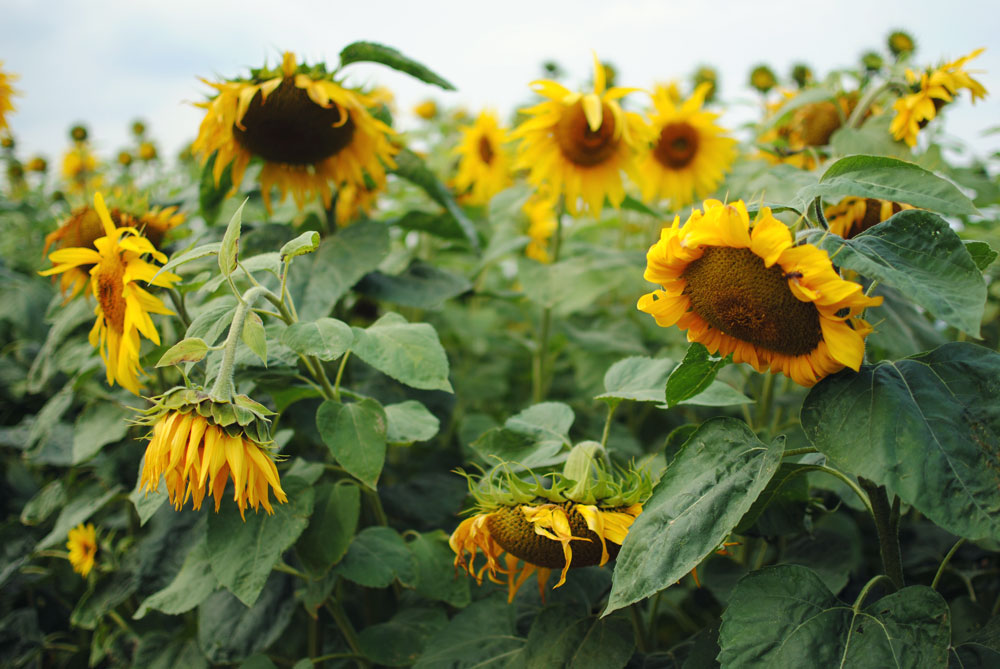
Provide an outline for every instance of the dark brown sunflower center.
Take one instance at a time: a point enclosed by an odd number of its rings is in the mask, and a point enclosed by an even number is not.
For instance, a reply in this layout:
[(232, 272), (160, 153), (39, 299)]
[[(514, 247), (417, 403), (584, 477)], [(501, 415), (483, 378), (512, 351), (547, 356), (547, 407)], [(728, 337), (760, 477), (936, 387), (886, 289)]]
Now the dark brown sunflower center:
[[(854, 221), (847, 233), (846, 238), (851, 238), (882, 222), (882, 205), (881, 201), (871, 198), (867, 198), (865, 204), (865, 209), (864, 214), (861, 220)], [(891, 216), (902, 210), (900, 204), (893, 202), (891, 208)]]
[(696, 130), (686, 122), (668, 124), (663, 127), (653, 151), (657, 160), (666, 167), (673, 169), (681, 169), (687, 166), (696, 156), (699, 145), (699, 137)]
[(97, 291), (97, 298), (107, 324), (119, 334), (123, 333), (126, 305), (123, 295), (123, 284), (124, 266), (119, 262), (110, 263), (102, 261), (96, 271)]
[(807, 105), (798, 111), (793, 122), (805, 146), (824, 146), (828, 144), (832, 135), (841, 125), (841, 118), (833, 102), (825, 101)]
[(616, 124), (613, 113), (609, 105), (602, 103), (602, 123), (595, 132), (591, 130), (584, 112), (582, 101), (578, 101), (564, 111), (555, 129), (555, 135), (562, 153), (567, 160), (582, 167), (591, 167), (606, 162), (614, 153), (621, 138), (615, 138)]
[[(561, 543), (535, 533), (535, 526), (525, 518), (520, 506), (503, 508), (491, 514), (487, 520), (487, 528), (495, 541), (507, 552), (527, 562), (540, 567), (561, 569), (566, 564)], [(588, 528), (585, 519), (576, 511), (567, 513), (573, 537), (585, 537), (591, 541), (574, 540), (570, 544), (572, 551), (571, 568), (598, 565), (602, 555), (600, 537)], [(612, 559), (616, 557), (620, 549), (619, 545), (607, 540), (606, 544), (609, 555)]]
[(814, 350), (822, 338), (818, 311), (812, 303), (799, 301), (792, 293), (780, 266), (765, 267), (763, 260), (748, 248), (706, 247), (702, 257), (689, 264), (682, 276), (687, 282), (684, 292), (690, 297), (693, 310), (709, 324), (726, 334), (767, 350), (792, 356), (804, 355)]
[(338, 153), (351, 143), (355, 127), (350, 115), (344, 120), (342, 111), (338, 106), (321, 107), (310, 99), (306, 91), (295, 86), (291, 79), (286, 79), (263, 101), (260, 90), (254, 96), (242, 120), (243, 130), (234, 124), (233, 133), (236, 141), (252, 153), (272, 162), (294, 165), (308, 165), (317, 163)]
[(490, 165), (495, 155), (493, 147), (490, 141), (486, 136), (482, 136), (479, 141), (478, 148), (479, 155), (481, 159), (485, 164)]

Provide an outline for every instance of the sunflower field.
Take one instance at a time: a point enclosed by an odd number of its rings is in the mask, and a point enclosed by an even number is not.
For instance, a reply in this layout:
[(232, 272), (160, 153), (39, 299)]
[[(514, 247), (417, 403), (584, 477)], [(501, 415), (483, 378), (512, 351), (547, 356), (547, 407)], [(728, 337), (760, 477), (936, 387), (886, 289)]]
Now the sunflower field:
[[(0, 487), (0, 665), (12, 667), (597, 667), (999, 667), (1000, 659), (1000, 154), (981, 157), (948, 139), (944, 116), (988, 96), (975, 65), (982, 48), (952, 61), (918, 53), (909, 34), (898, 32), (858, 62), (824, 73), (799, 64), (783, 77), (764, 65), (748, 68), (757, 118), (740, 128), (724, 127), (726, 103), (712, 67), (664, 83), (625, 81), (595, 54), (589, 81), (569, 81), (554, 64), (526, 89), (519, 109), (470, 111), (433, 102), (434, 90), (452, 88), (444, 65), (419, 63), (390, 46), (362, 41), (345, 45), (334, 62), (309, 62), (289, 51), (254, 69), (203, 79), (202, 118), (182, 156), (164, 156), (145, 121), (132, 125), (133, 146), (101, 156), (84, 125), (73, 126), (61, 165), (21, 154), (17, 143), (19, 78), (0, 61), (0, 334)], [(427, 102), (401, 111), (391, 91), (351, 76), (354, 63), (372, 63), (413, 76), (427, 87)]]

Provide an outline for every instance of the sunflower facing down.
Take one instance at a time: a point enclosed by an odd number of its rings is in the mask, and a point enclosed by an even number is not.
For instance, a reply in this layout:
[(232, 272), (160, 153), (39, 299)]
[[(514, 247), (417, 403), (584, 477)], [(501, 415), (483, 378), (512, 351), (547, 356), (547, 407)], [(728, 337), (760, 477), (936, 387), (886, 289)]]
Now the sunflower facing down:
[(935, 70), (918, 75), (912, 70), (906, 70), (906, 78), (913, 92), (897, 100), (893, 107), (896, 114), (890, 126), (890, 131), (895, 139), (904, 141), (911, 147), (916, 145), (918, 133), (930, 120), (934, 119), (940, 109), (952, 101), (955, 95), (962, 89), (969, 90), (974, 104), (979, 99), (985, 97), (987, 92), (984, 86), (963, 69), (967, 62), (979, 56), (985, 49), (981, 48), (953, 62), (945, 64)]
[(17, 76), (6, 72), (2, 69), (3, 61), (0, 61), (0, 130), (8, 127), (7, 114), (16, 110), (11, 99), (18, 93), (11, 84), (17, 79)]
[(473, 205), (485, 205), (497, 194), (512, 183), (509, 157), (503, 147), (506, 141), (506, 132), (500, 127), (496, 114), (490, 111), (482, 111), (471, 126), (461, 127), (462, 139), (452, 154), (459, 157), (458, 171), (453, 184), (456, 191), (462, 195), (463, 201)]
[(615, 208), (619, 207), (625, 196), (622, 172), (635, 176), (635, 151), (644, 138), (645, 126), (638, 114), (623, 111), (617, 100), (637, 89), (611, 88), (606, 90), (605, 70), (594, 55), (594, 90), (590, 93), (576, 93), (551, 80), (540, 80), (532, 83), (533, 90), (548, 100), (520, 111), (528, 116), (511, 134), (511, 139), (519, 140), (514, 168), (528, 170), (528, 181), (539, 188), (548, 187), (556, 199), (563, 194), (568, 211), (575, 216), (587, 207), (594, 216), (599, 216), (606, 197)]
[(735, 363), (746, 362), (759, 371), (781, 372), (803, 386), (811, 386), (824, 377), (847, 367), (858, 370), (864, 355), (864, 339), (872, 328), (858, 316), (867, 307), (880, 305), (883, 299), (865, 297), (859, 284), (843, 280), (834, 270), (827, 252), (808, 244), (795, 246), (789, 228), (772, 216), (769, 208), (763, 208), (752, 225), (742, 200), (728, 205), (708, 199), (704, 212), (696, 209), (682, 228), (678, 216), (671, 227), (662, 229), (660, 240), (648, 250), (645, 279), (662, 287), (639, 298), (637, 308), (653, 316), (659, 326), (686, 329), (688, 341), (702, 343), (711, 353), (725, 356), (732, 353)]
[(89, 337), (91, 345), (98, 349), (106, 365), (107, 382), (112, 386), (117, 383), (135, 394), (140, 394), (139, 375), (144, 373), (139, 363), (141, 341), (140, 334), (159, 346), (159, 336), (150, 314), (173, 314), (161, 301), (140, 286), (140, 282), (168, 288), (181, 278), (169, 272), (161, 272), (157, 277), (158, 267), (142, 259), (147, 254), (163, 263), (168, 259), (133, 227), (116, 228), (100, 193), (95, 193), (94, 205), (105, 235), (95, 240), (92, 247), (64, 247), (48, 255), (54, 266), (39, 273), (44, 276), (65, 273), (83, 266), (89, 267), (90, 283), (97, 304), (94, 312), (97, 317)]
[[(617, 481), (594, 462), (592, 475), (580, 483), (567, 478), (564, 474), (551, 474), (552, 486), (546, 489), (537, 479), (529, 484), (507, 472), (496, 478), (496, 471), (475, 484), (470, 477), (470, 490), (477, 502), (474, 515), (462, 521), (448, 542), (456, 555), (454, 566), (462, 568), (481, 585), (484, 572), (492, 582), (507, 585), (509, 603), (527, 579), (537, 571), (539, 591), (544, 598), (544, 588), (553, 570), (560, 570), (560, 576), (554, 588), (565, 584), (568, 569), (589, 566), (602, 566), (617, 555), (632, 523), (642, 511), (641, 501), (649, 497), (652, 484), (646, 474), (631, 472)], [(477, 568), (475, 564), (478, 551), (483, 553), (486, 563)], [(585, 442), (576, 447), (586, 446), (594, 442)]]
[(67, 558), (75, 572), (85, 579), (93, 568), (98, 547), (97, 543), (95, 526), (91, 523), (85, 525), (81, 523), (68, 532), (68, 540), (66, 544), (68, 551)]
[(900, 211), (914, 208), (908, 204), (870, 198), (846, 197), (840, 202), (825, 209), (824, 213), (827, 220), (829, 231), (845, 239), (851, 238), (886, 220)]
[(281, 487), (277, 470), (269, 448), (269, 410), (245, 396), (236, 395), (231, 403), (213, 401), (206, 394), (193, 389), (177, 388), (154, 400), (155, 404), (138, 423), (152, 426), (152, 436), (147, 447), (139, 485), (148, 492), (156, 490), (162, 475), (172, 505), (179, 511), (190, 498), (195, 511), (199, 509), (207, 494), (213, 496), (218, 513), (228, 480), (233, 479), (234, 499), (245, 521), (245, 509), (250, 505), (256, 512), (261, 505), (269, 515), (274, 513), (269, 498), (269, 486), (278, 502), (287, 503), (287, 496)]
[(254, 71), (252, 78), (206, 83), (219, 92), (211, 101), (196, 105), (208, 110), (191, 149), (205, 162), (217, 152), (213, 170), (217, 185), (225, 168), (231, 164), (234, 190), (238, 187), (252, 158), (259, 157), (264, 162), (260, 175), (262, 195), (266, 208), (271, 211), (271, 187), (277, 186), (282, 201), (290, 191), (299, 209), (318, 194), (326, 208), (331, 207), (333, 190), (347, 183), (362, 187), (367, 176), (380, 186), (384, 183), (386, 167), (395, 167), (392, 157), (396, 150), (389, 140), (394, 131), (367, 111), (377, 103), (362, 92), (341, 86), (320, 66), (297, 65), (293, 54), (285, 52), (281, 69)]
[(638, 181), (644, 200), (668, 198), (674, 208), (679, 208), (707, 195), (716, 189), (736, 157), (736, 140), (725, 135), (726, 131), (715, 123), (718, 114), (702, 110), (710, 84), (704, 83), (699, 86), (690, 98), (678, 104), (674, 98), (675, 91), (663, 86), (657, 86), (652, 94), (655, 112), (650, 119), (655, 135), (652, 143), (639, 159), (637, 169)]

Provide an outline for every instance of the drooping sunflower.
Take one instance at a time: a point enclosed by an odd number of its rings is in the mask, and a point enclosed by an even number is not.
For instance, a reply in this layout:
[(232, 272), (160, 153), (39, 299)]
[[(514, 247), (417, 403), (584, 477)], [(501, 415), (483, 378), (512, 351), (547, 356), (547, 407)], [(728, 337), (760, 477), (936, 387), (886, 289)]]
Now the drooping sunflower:
[(525, 250), (526, 256), (543, 263), (551, 263), (552, 259), (549, 249), (549, 243), (558, 225), (556, 209), (556, 203), (550, 195), (540, 192), (535, 194), (525, 202), (522, 208), (528, 219), (528, 228), (527, 233), (530, 240)]
[(81, 523), (69, 531), (66, 545), (69, 551), (67, 557), (75, 572), (85, 579), (93, 568), (98, 548), (97, 544), (95, 527), (91, 522), (85, 525)]
[(646, 133), (645, 126), (638, 114), (624, 111), (617, 101), (635, 89), (614, 87), (606, 90), (605, 71), (594, 54), (594, 90), (589, 93), (572, 92), (553, 80), (541, 80), (531, 83), (532, 89), (548, 100), (520, 111), (528, 117), (511, 133), (512, 140), (519, 140), (514, 168), (528, 170), (528, 181), (539, 188), (549, 188), (555, 197), (563, 196), (569, 212), (577, 216), (585, 208), (598, 217), (606, 197), (616, 209), (626, 197), (622, 172), (635, 176), (635, 154)]
[[(450, 537), (449, 544), (456, 555), (455, 566), (463, 568), (481, 585), (484, 573), (495, 583), (507, 585), (509, 603), (528, 577), (537, 572), (539, 590), (542, 596), (552, 570), (560, 570), (560, 576), (554, 588), (564, 585), (569, 568), (602, 565), (616, 557), (632, 523), (642, 511), (642, 503), (650, 495), (652, 484), (645, 472), (629, 472), (619, 476), (610, 474), (596, 462), (585, 463), (590, 471), (577, 482), (564, 474), (549, 474), (553, 485), (545, 488), (537, 478), (527, 482), (502, 469), (495, 470), (477, 482), (469, 477), (470, 491), (476, 501), (473, 515), (463, 520)], [(487, 563), (477, 569), (475, 562), (478, 551), (483, 553)], [(576, 447), (595, 445), (592, 441)]]
[(277, 186), (282, 201), (290, 191), (299, 209), (318, 194), (326, 208), (331, 207), (333, 190), (347, 182), (361, 188), (367, 177), (383, 185), (386, 167), (395, 167), (392, 157), (397, 150), (391, 143), (392, 129), (368, 112), (377, 102), (360, 91), (342, 86), (321, 66), (297, 65), (294, 54), (285, 52), (281, 68), (253, 70), (251, 78), (206, 83), (218, 92), (214, 99), (197, 105), (208, 110), (191, 149), (205, 162), (215, 153), (214, 176), (218, 183), (226, 167), (231, 165), (234, 190), (238, 187), (251, 160), (256, 156), (264, 162), (260, 175), (262, 195), (266, 207), (271, 210), (271, 187)]
[(903, 210), (914, 208), (908, 204), (870, 198), (846, 197), (837, 204), (827, 207), (824, 212), (830, 232), (836, 234), (845, 239), (851, 238), (884, 221)]
[(0, 130), (8, 127), (7, 114), (16, 110), (11, 99), (18, 93), (11, 84), (19, 77), (3, 70), (3, 61), (0, 61)]
[[(176, 206), (147, 209), (144, 198), (121, 195), (120, 204), (109, 209), (109, 215), (116, 228), (133, 228), (152, 242), (154, 247), (159, 247), (168, 231), (183, 223), (185, 217)], [(74, 210), (68, 218), (57, 229), (46, 236), (43, 256), (48, 254), (50, 247), (56, 250), (66, 248), (95, 248), (94, 242), (105, 235), (105, 229), (96, 208), (85, 205)], [(60, 278), (60, 289), (67, 297), (67, 301), (76, 296), (87, 284), (91, 267), (86, 263), (64, 271)]]
[[(856, 107), (858, 100), (857, 91), (837, 93), (831, 100), (824, 100), (803, 105), (793, 111), (787, 121), (770, 127), (758, 137), (758, 143), (769, 147), (762, 155), (768, 162), (789, 164), (804, 169), (813, 169), (817, 163), (817, 159), (825, 154), (822, 147), (828, 146), (835, 131), (842, 127)], [(771, 119), (798, 94), (789, 90), (781, 90), (783, 100), (766, 105)]]
[(64, 273), (82, 266), (89, 267), (90, 285), (97, 302), (94, 313), (97, 317), (89, 337), (90, 344), (97, 348), (106, 365), (106, 375), (109, 385), (118, 384), (136, 394), (140, 393), (139, 375), (144, 373), (139, 363), (141, 339), (140, 334), (159, 345), (159, 336), (150, 314), (173, 314), (161, 301), (140, 286), (140, 281), (162, 287), (169, 287), (181, 278), (169, 272), (157, 273), (160, 268), (142, 259), (147, 254), (162, 263), (168, 259), (133, 227), (116, 227), (99, 192), (94, 195), (94, 205), (105, 235), (94, 240), (92, 247), (63, 247), (48, 255), (54, 266), (39, 273), (44, 276)]
[(781, 372), (802, 386), (811, 386), (824, 377), (847, 367), (858, 370), (864, 355), (864, 339), (872, 328), (859, 316), (866, 307), (881, 305), (882, 297), (868, 298), (859, 284), (842, 279), (834, 269), (827, 252), (809, 244), (795, 245), (788, 227), (773, 217), (769, 208), (761, 209), (752, 225), (743, 201), (727, 204), (710, 199), (704, 203), (704, 212), (695, 209), (682, 228), (678, 216), (671, 227), (662, 229), (660, 240), (648, 250), (645, 279), (662, 287), (639, 298), (637, 308), (653, 316), (659, 326), (686, 329), (688, 341), (702, 343), (712, 354), (732, 355), (735, 362), (746, 362), (759, 371)]
[(655, 111), (649, 118), (655, 135), (653, 141), (638, 159), (638, 184), (645, 200), (668, 198), (674, 208), (682, 207), (713, 192), (721, 182), (736, 156), (736, 140), (726, 135), (726, 131), (715, 123), (719, 115), (702, 109), (710, 85), (706, 83), (699, 86), (691, 97), (679, 104), (675, 102), (673, 90), (664, 86), (657, 86), (652, 94)]
[(231, 403), (213, 400), (205, 393), (195, 389), (175, 388), (156, 399), (139, 423), (152, 426), (152, 434), (146, 450), (139, 486), (148, 492), (156, 490), (163, 476), (171, 504), (178, 510), (190, 499), (195, 510), (199, 509), (207, 494), (213, 496), (218, 513), (228, 480), (233, 479), (234, 499), (244, 520), (246, 507), (252, 507), (256, 512), (261, 505), (269, 515), (274, 513), (269, 497), (269, 487), (279, 503), (287, 502), (272, 455), (268, 416), (273, 413), (244, 395), (235, 395)]
[(372, 184), (364, 185), (360, 187), (349, 183), (343, 185), (338, 192), (335, 205), (335, 219), (338, 227), (346, 227), (363, 215), (367, 215), (374, 207), (378, 196), (382, 189)]
[(952, 101), (955, 95), (964, 88), (970, 91), (973, 103), (986, 96), (987, 92), (984, 86), (964, 69), (965, 64), (982, 53), (985, 48), (980, 48), (965, 56), (931, 71), (925, 71), (918, 76), (913, 70), (906, 70), (906, 78), (911, 87), (911, 93), (896, 100), (893, 107), (896, 114), (890, 126), (890, 131), (895, 139), (904, 141), (911, 147), (915, 146), (919, 130), (935, 117), (940, 109)]
[(459, 159), (458, 171), (453, 182), (455, 190), (461, 194), (464, 201), (473, 205), (485, 205), (499, 192), (512, 184), (510, 161), (504, 146), (506, 139), (506, 132), (501, 128), (495, 112), (483, 110), (471, 126), (461, 127), (462, 139), (453, 152)]

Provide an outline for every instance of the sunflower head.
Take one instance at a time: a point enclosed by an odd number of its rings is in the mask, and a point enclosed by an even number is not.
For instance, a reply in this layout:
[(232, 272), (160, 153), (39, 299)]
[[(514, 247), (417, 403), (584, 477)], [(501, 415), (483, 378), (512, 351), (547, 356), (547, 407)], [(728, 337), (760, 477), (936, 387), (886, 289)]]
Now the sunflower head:
[(153, 406), (145, 411), (137, 423), (152, 427), (139, 485), (148, 492), (156, 490), (162, 475), (171, 502), (179, 511), (190, 498), (194, 509), (199, 509), (206, 495), (212, 494), (218, 512), (228, 481), (232, 478), (235, 501), (243, 518), (248, 505), (257, 511), (261, 505), (269, 515), (274, 512), (269, 497), (269, 487), (280, 504), (288, 501), (281, 487), (272, 451), (269, 416), (274, 414), (245, 395), (235, 395), (231, 402), (218, 402), (201, 389), (176, 388), (153, 400)]
[(875, 51), (868, 51), (863, 54), (861, 58), (861, 63), (867, 72), (872, 73), (881, 70), (884, 65), (884, 60), (881, 54)]
[(718, 74), (716, 70), (710, 66), (705, 65), (699, 67), (695, 72), (693, 76), (693, 87), (696, 89), (703, 84), (709, 84), (704, 98), (706, 103), (710, 103), (714, 101), (717, 95), (718, 89)]
[(708, 199), (703, 210), (694, 210), (682, 228), (679, 216), (648, 251), (645, 278), (661, 287), (639, 298), (637, 308), (653, 316), (659, 326), (686, 329), (688, 341), (702, 343), (712, 354), (732, 355), (735, 362), (746, 362), (759, 371), (781, 372), (801, 385), (810, 386), (829, 374), (847, 367), (858, 370), (864, 355), (864, 338), (872, 329), (860, 316), (866, 307), (880, 305), (883, 298), (867, 298), (859, 284), (842, 279), (835, 270), (826, 251), (809, 244), (796, 245), (787, 226), (773, 217), (769, 208), (762, 208), (752, 223), (743, 201), (728, 204)]
[(123, 150), (118, 153), (117, 160), (119, 164), (125, 167), (129, 167), (133, 161), (133, 157), (131, 153), (127, 151)]
[(435, 101), (427, 99), (423, 101), (415, 106), (413, 109), (414, 114), (425, 120), (432, 120), (438, 116), (438, 108)]
[(791, 78), (800, 89), (805, 87), (812, 83), (814, 76), (811, 68), (806, 63), (796, 63), (791, 70)]
[(453, 183), (455, 190), (463, 195), (463, 201), (473, 205), (485, 205), (499, 192), (512, 184), (510, 160), (504, 147), (507, 140), (507, 133), (500, 125), (497, 115), (493, 111), (484, 110), (479, 114), (474, 123), (461, 128), (462, 138), (452, 153), (459, 158), (458, 170)]
[(15, 148), (16, 144), (16, 141), (12, 135), (8, 134), (3, 134), (0, 138), (0, 148), (9, 151)]
[(769, 66), (762, 64), (752, 68), (749, 77), (749, 85), (761, 93), (766, 93), (772, 89), (777, 85), (776, 75)]
[(528, 228), (527, 233), (530, 240), (525, 250), (526, 256), (543, 263), (552, 263), (552, 258), (549, 252), (549, 242), (558, 225), (556, 208), (557, 204), (550, 195), (540, 192), (535, 194), (525, 202), (522, 208), (528, 219)]
[(8, 128), (7, 118), (7, 114), (15, 110), (12, 99), (17, 93), (11, 83), (16, 80), (17, 76), (3, 70), (3, 61), (0, 61), (0, 129)]
[(916, 47), (913, 37), (907, 32), (901, 30), (897, 30), (890, 33), (887, 38), (887, 45), (891, 53), (898, 58), (902, 58), (908, 56), (914, 52)]
[(70, 127), (69, 135), (72, 141), (77, 142), (83, 142), (87, 140), (89, 136), (88, 129), (83, 124), (78, 124)]
[(912, 209), (912, 205), (885, 200), (870, 198), (846, 197), (840, 202), (826, 208), (824, 212), (831, 233), (836, 234), (845, 239), (854, 237), (905, 209)]
[(142, 141), (138, 147), (137, 154), (140, 160), (147, 162), (155, 160), (158, 156), (157, 150), (154, 144), (148, 141)]
[(144, 136), (147, 128), (145, 122), (140, 119), (136, 119), (131, 125), (131, 131), (133, 135), (140, 138)]
[(574, 215), (581, 213), (580, 200), (594, 215), (599, 215), (606, 197), (616, 209), (625, 198), (622, 172), (634, 173), (634, 157), (636, 149), (645, 135), (645, 127), (639, 115), (623, 111), (618, 101), (634, 89), (607, 88), (604, 69), (594, 54), (594, 91), (586, 93), (572, 92), (551, 79), (532, 82), (533, 89), (547, 100), (521, 111), (525, 118), (510, 136), (519, 141), (514, 169), (528, 169), (528, 180), (537, 187), (550, 189), (555, 197), (564, 196), (567, 209)]
[(231, 165), (234, 190), (238, 187), (251, 160), (255, 158), (263, 161), (260, 179), (265, 206), (271, 210), (271, 188), (277, 186), (282, 201), (290, 191), (299, 209), (318, 195), (328, 209), (332, 204), (332, 192), (346, 182), (360, 187), (367, 177), (383, 185), (387, 167), (395, 167), (392, 157), (397, 150), (390, 141), (393, 131), (368, 110), (377, 103), (370, 96), (338, 83), (322, 64), (311, 66), (296, 63), (294, 53), (285, 53), (280, 68), (251, 70), (251, 78), (206, 83), (218, 91), (214, 99), (198, 105), (208, 110), (191, 150), (205, 162), (215, 154), (214, 177), (218, 184), (226, 167)]
[[(504, 465), (478, 479), (468, 476), (470, 491), (476, 502), (472, 515), (463, 521), (451, 536), (449, 543), (456, 554), (455, 565), (464, 569), (480, 583), (485, 571), (494, 582), (502, 583), (496, 575), (505, 575), (509, 602), (528, 577), (537, 570), (540, 593), (553, 569), (560, 569), (560, 578), (554, 587), (563, 585), (569, 568), (602, 565), (616, 556), (633, 521), (642, 511), (642, 504), (650, 495), (653, 483), (644, 471), (608, 472), (596, 457), (600, 447), (596, 442), (583, 442), (572, 449), (562, 474), (547, 474), (544, 482), (528, 470), (529, 479), (516, 476)], [(475, 563), (477, 552), (485, 554), (486, 565), (476, 570)]]
[(736, 140), (727, 136), (727, 131), (715, 123), (719, 115), (702, 109), (709, 86), (706, 82), (699, 86), (690, 98), (682, 102), (675, 100), (676, 88), (657, 86), (653, 93), (654, 109), (648, 117), (653, 134), (647, 149), (641, 153), (638, 162), (637, 177), (644, 199), (649, 200), (668, 198), (674, 208), (680, 208), (714, 191), (721, 182), (736, 156)]
[(35, 156), (28, 161), (27, 168), (29, 172), (42, 173), (46, 172), (48, 168), (48, 164), (45, 158), (41, 156)]
[(95, 527), (91, 522), (85, 525), (81, 523), (69, 531), (67, 545), (68, 553), (67, 557), (75, 572), (85, 579), (93, 568), (98, 547)]

